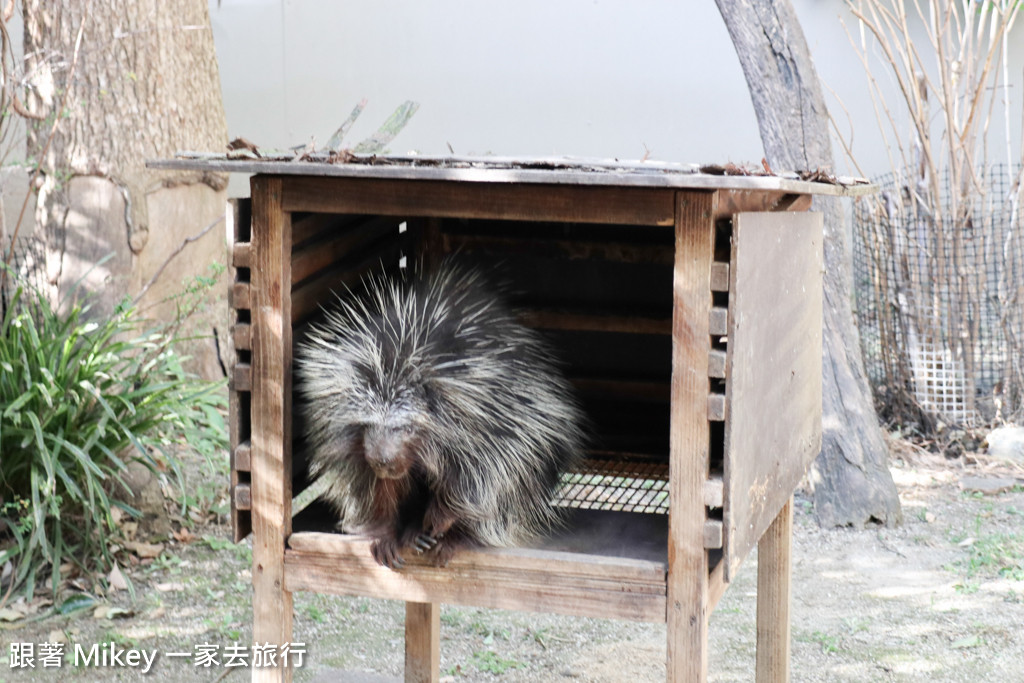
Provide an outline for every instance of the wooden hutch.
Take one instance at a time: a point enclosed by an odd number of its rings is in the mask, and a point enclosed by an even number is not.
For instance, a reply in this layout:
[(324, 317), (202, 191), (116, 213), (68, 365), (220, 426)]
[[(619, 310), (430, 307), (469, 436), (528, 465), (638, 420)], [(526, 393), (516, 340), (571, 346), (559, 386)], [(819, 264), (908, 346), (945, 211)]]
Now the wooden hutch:
[[(672, 164), (456, 158), (372, 157), (341, 163), (196, 156), (151, 162), (151, 168), (251, 173), (251, 199), (236, 204), (232, 264), (231, 476), (235, 537), (253, 534), (254, 638), (259, 644), (292, 642), (292, 592), (304, 590), (406, 601), (406, 681), (439, 680), (439, 604), (448, 603), (667, 623), (669, 681), (704, 681), (707, 675), (708, 618), (749, 550), (759, 543), (757, 614), (757, 680), (788, 680), (791, 495), (821, 447), (822, 218), (809, 210), (812, 195), (862, 195), (869, 186), (804, 181), (795, 177), (728, 175)], [(293, 496), (308, 483), (292, 411), (293, 345), (326, 302), (371, 270), (399, 268), (410, 259), (435, 260), (453, 250), (510, 280), (525, 323), (541, 330), (556, 348), (595, 428), (594, 442), (585, 470), (571, 476), (557, 502), (573, 508), (570, 529), (533, 547), (463, 551), (446, 569), (427, 566), (414, 558), (398, 573), (374, 564), (365, 538), (329, 532), (328, 516), (307, 511), (293, 517)], [(253, 669), (254, 680), (291, 680), (291, 669)]]

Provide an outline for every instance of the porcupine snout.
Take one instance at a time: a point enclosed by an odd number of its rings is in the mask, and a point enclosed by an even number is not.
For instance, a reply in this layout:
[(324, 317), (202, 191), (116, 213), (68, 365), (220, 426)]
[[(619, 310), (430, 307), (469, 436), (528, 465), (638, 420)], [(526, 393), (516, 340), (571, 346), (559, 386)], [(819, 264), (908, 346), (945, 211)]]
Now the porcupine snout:
[(363, 436), (363, 447), (365, 459), (377, 477), (385, 479), (396, 479), (404, 477), (415, 462), (420, 439), (415, 429), (407, 424), (385, 424), (374, 424), (366, 427)]

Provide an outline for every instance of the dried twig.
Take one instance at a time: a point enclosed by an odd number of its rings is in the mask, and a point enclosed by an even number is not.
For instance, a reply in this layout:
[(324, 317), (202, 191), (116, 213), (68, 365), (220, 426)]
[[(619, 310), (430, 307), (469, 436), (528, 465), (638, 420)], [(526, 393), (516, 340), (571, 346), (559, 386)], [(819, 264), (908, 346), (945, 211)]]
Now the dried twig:
[(145, 285), (133, 299), (133, 305), (137, 304), (159, 278), (170, 262), (174, 259), (190, 244), (199, 240), (209, 232), (213, 228), (224, 220), (223, 216), (216, 219), (198, 233), (184, 239), (180, 245), (168, 256)]
[[(846, 0), (859, 25), (859, 40), (846, 31), (865, 69), (877, 122), (887, 147), (896, 190), (868, 199), (875, 224), (888, 233), (873, 235), (874, 272), (879, 279), (875, 309), (881, 319), (894, 309), (900, 325), (881, 330), (882, 357), (900, 355), (898, 377), (914, 378), (916, 354), (928, 349), (943, 355), (964, 375), (963, 401), (966, 420), (976, 416), (974, 379), (979, 362), (982, 311), (994, 297), (978, 258), (1001, 258), (998, 300), (1007, 305), (1013, 289), (1006, 276), (1022, 277), (1013, 267), (1022, 249), (1019, 205), (1024, 167), (1024, 149), (1021, 170), (1009, 170), (1011, 193), (994, 201), (985, 185), (988, 174), (988, 134), (994, 114), (999, 111), (998, 94), (1007, 88), (1006, 43), (1023, 4), (1014, 0), (980, 3), (964, 0)], [(890, 102), (876, 77), (874, 57), (879, 57), (898, 90), (898, 102)], [(1024, 413), (1024, 384), (1011, 377), (1001, 385), (1004, 396), (1017, 396), (1017, 411)], [(1004, 324), (1008, 356), (1022, 357), (1021, 333)], [(994, 213), (1010, 221), (1005, 235), (994, 235)], [(1019, 302), (1010, 322), (1023, 326)], [(901, 109), (905, 113), (910, 135), (895, 114)], [(1009, 104), (1002, 106), (1009, 141)], [(913, 22), (921, 22), (924, 34), (910, 30)], [(844, 142), (844, 150), (852, 160), (852, 144)], [(890, 374), (890, 388), (907, 392), (911, 387), (893, 386)], [(992, 243), (1003, 243), (1001, 253)], [(945, 173), (949, 186), (941, 185)]]

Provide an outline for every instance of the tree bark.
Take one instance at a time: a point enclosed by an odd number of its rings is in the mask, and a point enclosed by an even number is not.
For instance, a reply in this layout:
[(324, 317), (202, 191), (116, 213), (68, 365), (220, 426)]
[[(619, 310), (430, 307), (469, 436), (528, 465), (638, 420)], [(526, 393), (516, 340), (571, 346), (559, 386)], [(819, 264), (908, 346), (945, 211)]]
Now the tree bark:
[[(92, 311), (97, 314), (108, 312), (123, 298), (138, 293), (179, 245), (224, 214), (226, 178), (222, 176), (148, 171), (144, 165), (147, 159), (167, 157), (182, 149), (222, 150), (228, 140), (207, 0), (91, 0), (24, 0), (24, 46), (29, 84), (27, 106), (48, 118), (28, 126), (28, 155), (40, 164), (42, 175), (37, 185), (36, 234), (45, 241), (47, 279), (52, 297), (59, 302), (82, 278), (86, 290), (102, 292)], [(184, 291), (186, 283), (208, 273), (210, 263), (225, 260), (224, 229), (212, 231), (183, 251), (139, 302), (140, 310), (155, 319), (174, 320), (176, 302), (167, 299)], [(220, 374), (213, 342), (209, 338), (189, 351), (203, 376)], [(219, 324), (210, 307), (206, 316), (190, 320), (191, 330), (206, 334)], [(68, 80), (80, 26), (84, 28), (72, 79)], [(60, 118), (54, 137), (46, 147), (55, 116)], [(66, 109), (58, 112), (68, 87)]]
[[(822, 526), (862, 526), (870, 522), (892, 525), (902, 522), (902, 512), (895, 486), (888, 468), (887, 446), (876, 416), (864, 368), (850, 301), (851, 277), (844, 213), (836, 198), (815, 198), (815, 210), (824, 212), (825, 236), (823, 399), (823, 447), (809, 474), (816, 518)], [(767, 159), (774, 170), (832, 169), (833, 160), (825, 102), (804, 35), (789, 0), (716, 0), (737, 52), (751, 94)]]

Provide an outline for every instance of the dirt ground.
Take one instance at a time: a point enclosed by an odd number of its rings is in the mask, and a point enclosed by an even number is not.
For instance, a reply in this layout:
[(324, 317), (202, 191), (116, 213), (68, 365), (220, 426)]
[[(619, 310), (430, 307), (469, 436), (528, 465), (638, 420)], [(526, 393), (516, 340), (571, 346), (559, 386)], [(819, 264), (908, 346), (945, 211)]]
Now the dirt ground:
[[(792, 681), (807, 681), (1024, 681), (1024, 469), (997, 465), (981, 457), (949, 461), (905, 448), (896, 452), (892, 468), (904, 508), (905, 524), (895, 529), (819, 530), (807, 500), (798, 496), (795, 516), (792, 619)], [(248, 670), (225, 666), (229, 645), (250, 642), (250, 548), (228, 543), (226, 527), (201, 529), (190, 543), (168, 542), (160, 556), (125, 571), (134, 587), (135, 599), (126, 590), (65, 615), (48, 614), (46, 606), (22, 619), (0, 624), (0, 682), (30, 680), (247, 681)], [(451, 606), (442, 611), (442, 675), (450, 681), (523, 681), (638, 682), (664, 680), (665, 626)], [(301, 594), (295, 595), (295, 640), (305, 642), (305, 664), (296, 671), (296, 681), (397, 681), (402, 669), (403, 606), (389, 601)], [(754, 667), (756, 556), (749, 558), (711, 617), (709, 681), (752, 681)], [(139, 668), (73, 665), (75, 644), (87, 651), (96, 643), (108, 649), (111, 642), (118, 649), (158, 651), (151, 671), (144, 677)], [(40, 643), (65, 640), (66, 659), (58, 670), (40, 665)], [(35, 644), (36, 668), (16, 667), (22, 642)], [(219, 665), (196, 666), (195, 653), (205, 645), (217, 652)], [(993, 492), (971, 490), (985, 488), (999, 477)]]

